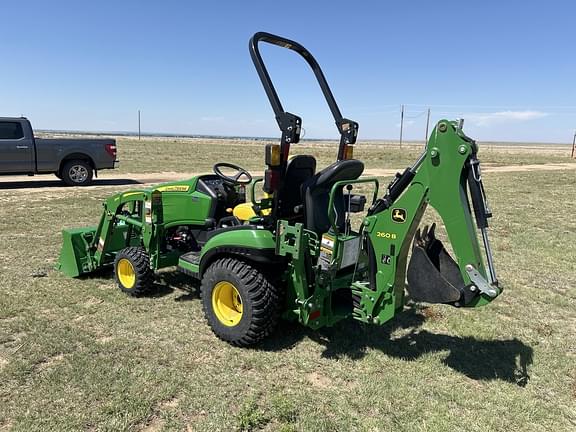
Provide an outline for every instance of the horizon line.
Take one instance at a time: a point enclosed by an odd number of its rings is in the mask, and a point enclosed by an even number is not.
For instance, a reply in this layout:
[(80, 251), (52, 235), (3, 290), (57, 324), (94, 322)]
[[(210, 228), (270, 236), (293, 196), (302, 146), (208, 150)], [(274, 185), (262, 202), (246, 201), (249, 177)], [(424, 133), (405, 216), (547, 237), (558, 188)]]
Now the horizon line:
[[(155, 132), (141, 132), (141, 133), (129, 131), (101, 131), (79, 130), (53, 129), (35, 129), (36, 132), (45, 133), (80, 134), (91, 135), (105, 135), (118, 136), (139, 137), (194, 138), (229, 139), (264, 140), (279, 140), (281, 137), (252, 136), (232, 135), (197, 134), (181, 133)], [(516, 141), (500, 140), (496, 141), (492, 140), (488, 141), (478, 140), (474, 140), (479, 142), (488, 143), (530, 144), (559, 145), (566, 145), (571, 146), (571, 143), (532, 141)], [(399, 143), (399, 138), (366, 138), (362, 141), (389, 141)], [(338, 138), (301, 138), (301, 141), (338, 141)], [(424, 143), (423, 139), (406, 139), (402, 143)]]

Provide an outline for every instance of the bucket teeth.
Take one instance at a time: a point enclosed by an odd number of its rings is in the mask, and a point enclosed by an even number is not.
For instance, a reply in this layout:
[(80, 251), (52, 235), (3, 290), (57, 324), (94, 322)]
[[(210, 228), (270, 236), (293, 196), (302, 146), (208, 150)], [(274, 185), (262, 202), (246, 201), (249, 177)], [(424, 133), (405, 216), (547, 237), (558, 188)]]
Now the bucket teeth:
[(431, 241), (435, 240), (436, 239), (435, 234), (436, 225), (437, 224), (433, 223), (428, 231), (428, 233), (427, 238)]
[(428, 225), (425, 225), (422, 230), (422, 236), (421, 241), (422, 241), (425, 246), (428, 240)]
[(420, 228), (418, 228), (415, 234), (414, 243), (414, 247), (417, 246), (421, 247), (425, 249), (429, 249), (433, 244), (437, 240), (435, 234), (436, 225), (434, 222), (430, 227), (427, 225), (425, 225), (420, 232)]

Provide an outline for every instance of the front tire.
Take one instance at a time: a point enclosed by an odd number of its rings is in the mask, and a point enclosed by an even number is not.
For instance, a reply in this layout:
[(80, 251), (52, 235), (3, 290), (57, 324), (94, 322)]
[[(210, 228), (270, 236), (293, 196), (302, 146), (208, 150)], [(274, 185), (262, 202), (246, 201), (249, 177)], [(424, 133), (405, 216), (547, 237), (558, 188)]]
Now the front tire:
[(62, 169), (61, 174), (61, 178), (67, 185), (72, 186), (84, 186), (88, 185), (92, 182), (93, 174), (93, 169), (89, 162), (82, 160), (73, 160), (65, 163)]
[(201, 292), (204, 313), (209, 325), (214, 333), (221, 339), (235, 346), (249, 346), (261, 341), (273, 331), (279, 319), (281, 303), (280, 291), (260, 270), (250, 263), (233, 258), (224, 258), (216, 261), (207, 269), (202, 279)]
[(114, 263), (114, 272), (116, 282), (120, 290), (132, 296), (139, 296), (149, 292), (152, 287), (153, 277), (153, 273), (150, 267), (149, 257), (145, 249), (141, 247), (128, 247), (117, 253)]

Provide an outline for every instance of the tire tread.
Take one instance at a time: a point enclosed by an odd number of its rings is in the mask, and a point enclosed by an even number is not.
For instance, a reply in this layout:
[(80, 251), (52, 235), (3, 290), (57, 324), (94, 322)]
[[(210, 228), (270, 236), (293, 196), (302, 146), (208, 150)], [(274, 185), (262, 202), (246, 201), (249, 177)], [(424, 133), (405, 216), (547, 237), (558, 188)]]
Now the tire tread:
[(120, 251), (116, 256), (114, 268), (116, 269), (118, 261), (123, 258), (128, 259), (133, 265), (136, 275), (136, 282), (133, 288), (129, 289), (124, 289), (118, 279), (117, 271), (114, 272), (116, 281), (122, 291), (132, 296), (137, 297), (143, 295), (151, 290), (153, 283), (153, 273), (150, 267), (149, 256), (144, 247), (128, 247)]
[[(217, 259), (207, 270), (202, 280), (201, 293), (204, 313), (209, 325), (218, 338), (236, 346), (249, 346), (257, 343), (269, 335), (275, 328), (280, 316), (282, 295), (279, 285), (271, 283), (269, 278), (252, 263), (231, 257)], [(241, 281), (249, 298), (242, 301), (246, 304), (248, 300), (252, 305), (252, 318), (247, 329), (241, 333), (232, 335), (228, 332), (224, 333), (218, 331), (218, 320), (211, 307), (211, 296), (213, 285), (218, 282), (215, 278), (215, 273), (223, 271), (227, 274), (232, 274)]]

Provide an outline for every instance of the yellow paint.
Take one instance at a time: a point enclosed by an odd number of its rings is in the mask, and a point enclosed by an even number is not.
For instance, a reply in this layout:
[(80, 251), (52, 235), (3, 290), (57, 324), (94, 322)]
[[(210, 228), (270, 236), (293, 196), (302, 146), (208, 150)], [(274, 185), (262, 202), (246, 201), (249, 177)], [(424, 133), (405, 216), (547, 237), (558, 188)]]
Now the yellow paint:
[(127, 258), (123, 258), (118, 261), (116, 272), (117, 270), (117, 276), (119, 281), (125, 289), (131, 289), (135, 284), (136, 280), (136, 276), (134, 268), (131, 262)]
[[(234, 207), (233, 214), (235, 216), (242, 221), (246, 221), (252, 218), (257, 216), (255, 212), (251, 203), (243, 203)], [(261, 211), (264, 216), (269, 215), (272, 209), (265, 209)]]
[(143, 193), (141, 192), (129, 192), (122, 194), (123, 199), (125, 197), (136, 195), (140, 195)]
[(236, 326), (241, 321), (243, 314), (243, 309), (242, 300), (239, 292), (233, 284), (227, 281), (221, 281), (216, 284), (212, 292), (212, 308), (219, 321), (224, 325), (230, 327)]
[(252, 203), (244, 203), (238, 205), (234, 207), (233, 211), (233, 215), (235, 216), (242, 221), (246, 221), (250, 219), (251, 218), (256, 216), (256, 214), (252, 207)]
[(163, 186), (156, 188), (157, 191), (164, 192), (188, 192), (191, 186), (187, 185), (169, 185), (167, 186)]
[(385, 232), (378, 232), (376, 233), (377, 237), (388, 239), (395, 239), (397, 238), (397, 234), (393, 233)]

